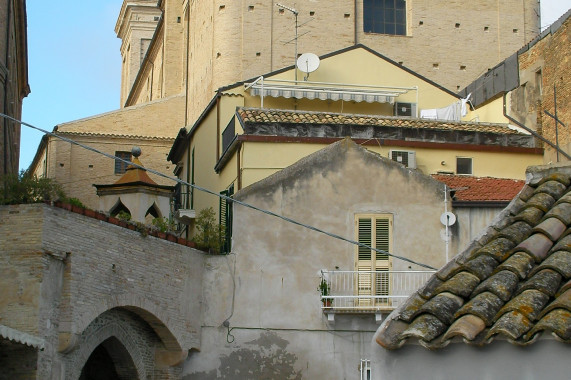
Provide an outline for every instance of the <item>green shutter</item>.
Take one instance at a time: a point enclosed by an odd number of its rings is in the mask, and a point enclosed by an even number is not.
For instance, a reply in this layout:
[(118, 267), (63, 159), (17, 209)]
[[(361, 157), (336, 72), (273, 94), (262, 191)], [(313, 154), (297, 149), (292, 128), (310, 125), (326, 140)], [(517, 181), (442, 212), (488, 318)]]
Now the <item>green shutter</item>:
[[(388, 252), (390, 248), (389, 245), (389, 219), (376, 219), (376, 244), (375, 248)], [(390, 258), (387, 254), (376, 252), (376, 260), (387, 260)]]
[[(219, 222), (223, 241), (221, 243), (221, 253), (231, 253), (232, 213), (232, 202), (222, 198), (220, 198), (219, 213)], [(220, 194), (225, 196), (230, 197), (234, 194), (234, 185), (231, 185), (228, 189), (221, 192)]]
[[(369, 217), (365, 219), (358, 219), (358, 242), (366, 245), (371, 247), (372, 241), (372, 221)], [(371, 260), (371, 250), (365, 247), (359, 246), (358, 249), (358, 260)]]

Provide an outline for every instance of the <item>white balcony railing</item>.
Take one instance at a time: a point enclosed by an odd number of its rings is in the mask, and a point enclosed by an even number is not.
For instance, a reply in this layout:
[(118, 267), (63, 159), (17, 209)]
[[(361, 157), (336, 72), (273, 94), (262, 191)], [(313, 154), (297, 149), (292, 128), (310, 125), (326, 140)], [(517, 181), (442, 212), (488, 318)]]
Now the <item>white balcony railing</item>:
[(322, 272), (322, 280), (328, 284), (328, 295), (321, 295), (322, 309), (330, 311), (389, 311), (395, 308), (426, 282), (436, 271), (326, 271)]

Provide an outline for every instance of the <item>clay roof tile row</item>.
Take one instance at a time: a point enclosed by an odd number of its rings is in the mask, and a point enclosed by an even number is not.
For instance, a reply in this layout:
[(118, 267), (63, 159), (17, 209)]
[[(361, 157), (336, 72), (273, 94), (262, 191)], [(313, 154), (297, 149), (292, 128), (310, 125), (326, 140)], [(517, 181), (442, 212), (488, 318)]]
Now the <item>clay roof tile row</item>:
[[(571, 344), (571, 197), (570, 176), (559, 173), (534, 184), (527, 184), (518, 197), (503, 214), (503, 218), (490, 228), (479, 242), (456, 257), (432, 277), (425, 286), (414, 294), (387, 318), (377, 332), (376, 341), (386, 349), (397, 349), (411, 339), (430, 349), (442, 348), (458, 337), (470, 344), (481, 345), (489, 343), (499, 336), (516, 345), (530, 345), (543, 333), (550, 333), (555, 339)], [(459, 182), (475, 180), (467, 178)]]

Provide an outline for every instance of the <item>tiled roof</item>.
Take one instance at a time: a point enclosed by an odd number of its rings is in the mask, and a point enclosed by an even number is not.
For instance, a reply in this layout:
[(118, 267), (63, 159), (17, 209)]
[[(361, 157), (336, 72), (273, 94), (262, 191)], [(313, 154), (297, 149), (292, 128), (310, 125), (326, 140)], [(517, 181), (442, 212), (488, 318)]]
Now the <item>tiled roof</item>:
[(446, 184), (454, 193), (453, 199), (456, 201), (511, 201), (520, 191), (526, 182), (522, 180), (487, 177), (478, 177), (441, 174), (431, 175), (435, 179)]
[(475, 123), (465, 122), (455, 122), (423, 119), (396, 117), (365, 115), (344, 114), (302, 111), (298, 111), (267, 109), (242, 108), (237, 111), (244, 123), (281, 123), (304, 124), (322, 124), (379, 126), (422, 129), (463, 131), (484, 132), (502, 134), (524, 134), (508, 127), (506, 124)]
[(540, 178), (532, 178), (519, 195), (501, 215), (496, 224), (488, 229), (479, 241), (475, 241), (467, 250), (457, 256), (440, 270), (421, 288), (387, 318), (380, 327), (375, 336), (377, 343), (388, 349), (398, 349), (410, 338), (431, 349), (444, 347), (453, 340), (462, 340), (467, 343), (479, 345), (487, 344), (499, 336), (515, 344), (524, 345), (531, 344), (543, 333), (550, 333), (558, 340), (571, 344), (571, 168), (566, 168), (565, 174), (560, 167), (558, 172), (549, 173)]
[(140, 168), (142, 164), (137, 157), (133, 157), (132, 162), (139, 166), (137, 167), (130, 165), (128, 166), (125, 173), (114, 183), (115, 185), (137, 183), (143, 183), (152, 186), (157, 186), (156, 182), (150, 178), (146, 171), (146, 170)]

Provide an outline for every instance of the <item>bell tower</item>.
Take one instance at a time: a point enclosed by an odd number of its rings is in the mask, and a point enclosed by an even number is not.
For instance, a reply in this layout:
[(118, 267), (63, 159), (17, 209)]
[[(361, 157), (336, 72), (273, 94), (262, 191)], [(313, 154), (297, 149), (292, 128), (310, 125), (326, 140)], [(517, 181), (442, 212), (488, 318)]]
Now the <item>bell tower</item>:
[(161, 18), (162, 12), (158, 5), (158, 0), (124, 0), (122, 6), (115, 28), (116, 35), (122, 40), (121, 48), (122, 62), (121, 87), (120, 106), (123, 107), (131, 89), (157, 26)]

